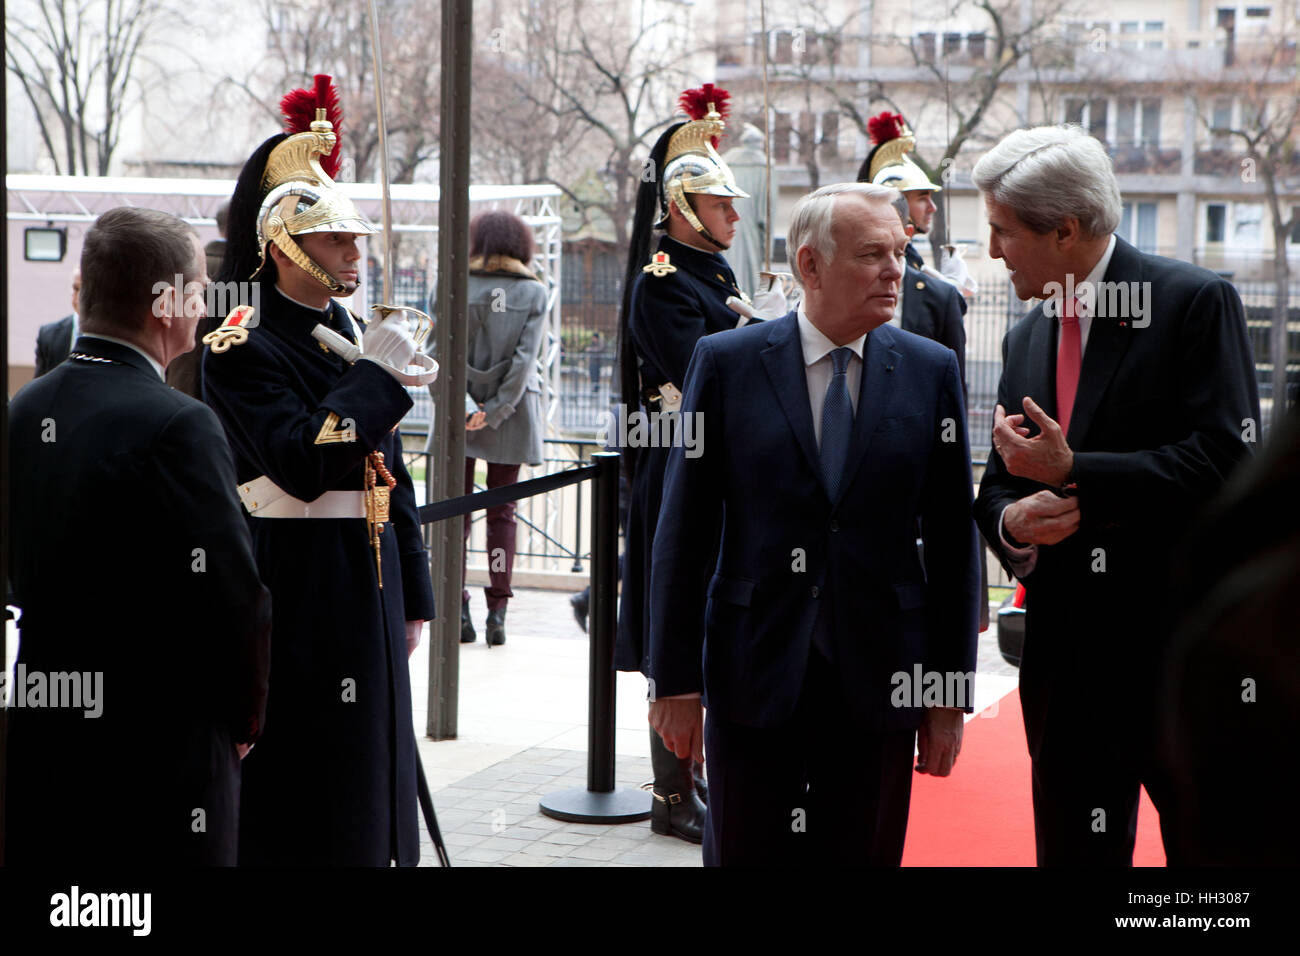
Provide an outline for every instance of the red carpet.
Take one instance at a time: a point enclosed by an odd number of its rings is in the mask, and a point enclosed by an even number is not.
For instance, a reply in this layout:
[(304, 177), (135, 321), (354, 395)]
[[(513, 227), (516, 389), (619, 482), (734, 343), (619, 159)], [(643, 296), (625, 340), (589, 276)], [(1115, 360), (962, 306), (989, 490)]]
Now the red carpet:
[[(944, 778), (914, 774), (906, 845), (903, 866), (1034, 866), (1035, 856), (1030, 784), (1030, 764), (1025, 739), (1018, 691), (1012, 691), (993, 708), (966, 722), (961, 754), (951, 776)], [(1165, 861), (1155, 809), (1143, 789), (1140, 799), (1134, 866), (1163, 866)]]

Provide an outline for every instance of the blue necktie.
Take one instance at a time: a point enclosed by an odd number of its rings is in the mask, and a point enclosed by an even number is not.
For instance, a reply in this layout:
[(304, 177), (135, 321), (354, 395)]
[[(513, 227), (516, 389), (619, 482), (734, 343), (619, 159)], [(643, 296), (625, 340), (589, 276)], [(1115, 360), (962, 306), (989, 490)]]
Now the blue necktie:
[(833, 349), (831, 356), (834, 367), (833, 375), (824, 399), (821, 423), (820, 459), (824, 477), (832, 502), (838, 498), (851, 436), (853, 420), (853, 410), (847, 383), (847, 369), (852, 350), (847, 347)]

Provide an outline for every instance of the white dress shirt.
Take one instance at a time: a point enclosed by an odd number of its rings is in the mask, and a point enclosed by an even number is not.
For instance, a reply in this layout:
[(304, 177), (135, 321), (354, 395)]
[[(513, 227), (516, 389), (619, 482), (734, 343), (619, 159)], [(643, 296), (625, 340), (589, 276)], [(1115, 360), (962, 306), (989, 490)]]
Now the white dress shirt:
[[(825, 397), (833, 375), (834, 365), (831, 353), (837, 346), (809, 321), (802, 301), (797, 309), (797, 320), (805, 368), (807, 386), (816, 443), (819, 449), (821, 440), (821, 419)], [(847, 369), (847, 385), (855, 416), (861, 380), (866, 333), (846, 345), (853, 351)]]
[[(1096, 291), (1097, 284), (1101, 282), (1107, 270), (1116, 246), (1116, 237), (1112, 234), (1103, 254), (1083, 281), (1075, 284), (1075, 314), (1079, 321), (1081, 341), (1080, 360), (1082, 362), (1089, 335), (1092, 315), (1099, 297)], [(1015, 548), (1008, 543), (1003, 526), (1005, 507), (999, 517), (999, 534), (1013, 572), (1018, 579), (1028, 575), (1035, 568), (1038, 552), (1037, 545), (1030, 545), (1024, 548)], [(1044, 314), (1059, 320), (1062, 296), (1055, 296), (1046, 300), (1043, 305)], [(1007, 414), (1023, 414), (1023, 407), (1006, 410)], [(1078, 292), (1086, 286), (1088, 291), (1081, 298)]]

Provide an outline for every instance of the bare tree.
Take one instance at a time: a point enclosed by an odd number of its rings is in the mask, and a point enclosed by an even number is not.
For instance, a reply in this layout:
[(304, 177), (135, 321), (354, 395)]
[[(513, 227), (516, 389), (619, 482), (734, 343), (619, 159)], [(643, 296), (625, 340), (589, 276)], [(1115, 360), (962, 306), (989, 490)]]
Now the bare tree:
[(1240, 101), (1240, 124), (1225, 126), (1216, 124), (1212, 115), (1198, 109), (1198, 119), (1209, 133), (1237, 143), (1245, 155), (1229, 157), (1231, 165), (1238, 168), (1243, 182), (1261, 185), (1272, 224), (1274, 303), (1269, 342), (1271, 364), (1272, 426), (1279, 425), (1288, 407), (1286, 371), (1289, 354), (1287, 321), (1291, 271), (1288, 255), (1288, 238), (1300, 221), (1295, 211), (1283, 211), (1283, 197), (1300, 195), (1300, 162), (1296, 142), (1300, 134), (1300, 73), (1297, 69), (1296, 52), (1299, 35), (1294, 21), (1287, 30), (1233, 52), (1231, 65), (1238, 74), (1231, 84), (1198, 84), (1201, 103), (1225, 91)]
[(166, 10), (161, 0), (30, 0), (11, 5), (6, 11), (6, 67), (17, 80), (33, 110), (42, 141), (59, 174), (106, 175), (120, 139), (122, 116), (131, 102), (135, 67), (145, 44)]
[[(558, 186), (584, 216), (608, 218), (617, 245), (625, 245), (642, 171), (641, 158), (656, 135), (673, 121), (676, 96), (691, 80), (684, 67), (691, 51), (686, 33), (664, 18), (644, 23), (630, 23), (627, 9), (579, 0), (535, 0), (526, 6), (500, 10), (503, 58), (497, 76), (517, 100), (509, 135), (525, 141), (516, 161), (525, 173)], [(574, 186), (592, 166), (590, 157), (599, 157), (598, 173), (609, 183), (602, 196)], [(477, 107), (476, 136), (497, 119)]]
[[(870, 25), (860, 22), (858, 9), (839, 20), (832, 20), (823, 4), (804, 2), (793, 9), (792, 63), (772, 68), (773, 77), (787, 77), (787, 93), (798, 96), (810, 110), (816, 93), (865, 137), (869, 118), (884, 107), (903, 114), (916, 129), (923, 129), (929, 115), (941, 114), (948, 134), (942, 155), (928, 158), (919, 150), (910, 156), (933, 182), (945, 179), (963, 147), (991, 141), (1024, 118), (995, 115), (1015, 82), (1059, 62), (1062, 41), (1058, 25), (1077, 0), (1048, 0), (1030, 5), (1019, 0), (946, 0), (947, 19), (968, 23), (970, 12), (977, 12), (985, 23), (980, 49), (951, 57), (939, 47), (944, 38), (931, 34), (900, 36), (870, 33)], [(881, 58), (913, 67), (913, 77), (884, 82), (858, 66), (857, 48), (869, 43), (873, 62)], [(806, 130), (797, 133), (800, 158), (817, 184), (816, 154), (826, 146), (826, 135), (811, 139)], [(936, 254), (948, 236), (943, 203), (938, 206), (930, 235)], [(1041, 80), (1030, 85), (1042, 89)]]
[[(375, 94), (371, 33), (365, 4), (342, 4), (320, 0), (261, 0), (260, 13), (267, 30), (268, 52), (263, 69), (251, 77), (225, 75), (219, 83), (240, 90), (254, 106), (279, 122), (278, 100), (292, 87), (310, 87), (314, 73), (332, 74), (344, 112), (343, 154), (356, 179), (377, 178), (379, 132)], [(438, 76), (439, 20), (424, 6), (411, 0), (379, 0), (380, 40), (383, 50), (386, 117), (391, 182), (412, 183), (421, 166), (438, 155)]]

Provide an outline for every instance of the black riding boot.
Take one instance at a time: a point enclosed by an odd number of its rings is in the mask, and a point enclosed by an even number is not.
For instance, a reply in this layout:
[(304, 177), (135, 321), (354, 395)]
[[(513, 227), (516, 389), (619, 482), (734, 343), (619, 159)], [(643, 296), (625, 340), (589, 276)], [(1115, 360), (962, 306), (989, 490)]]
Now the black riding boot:
[(505, 641), (504, 621), (507, 608), (502, 607), (497, 609), (489, 611), (486, 627), (486, 642), (489, 647), (503, 645)]
[(461, 632), (460, 643), (475, 643), (477, 635), (472, 620), (468, 601), (462, 602), (461, 627)]
[(654, 779), (651, 824), (653, 832), (663, 835), (671, 835), (696, 844), (702, 843), (706, 808), (695, 791), (692, 775), (692, 760), (678, 758), (665, 744), (657, 732), (651, 726), (650, 731), (651, 744), (650, 749)]
[(708, 789), (706, 780), (704, 775), (705, 771), (704, 761), (693, 761), (692, 772), (692, 777), (696, 792), (701, 802), (707, 807), (708, 801)]

